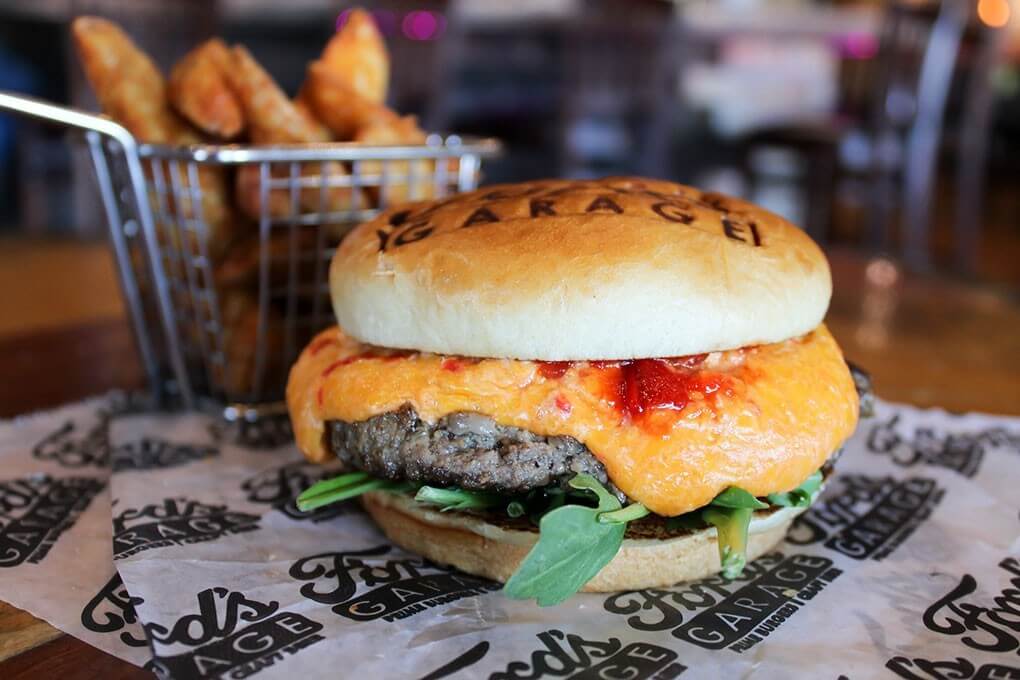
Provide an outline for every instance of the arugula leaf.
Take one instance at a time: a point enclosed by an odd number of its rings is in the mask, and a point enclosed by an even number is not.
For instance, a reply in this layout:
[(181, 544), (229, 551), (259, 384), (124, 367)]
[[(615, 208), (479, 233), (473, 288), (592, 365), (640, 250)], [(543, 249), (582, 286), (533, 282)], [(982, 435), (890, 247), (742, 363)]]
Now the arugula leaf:
[(604, 511), (617, 510), (621, 508), (621, 504), (617, 498), (606, 490), (599, 481), (589, 474), (576, 474), (568, 483), (572, 488), (590, 492), (596, 496), (598, 503), (597, 510)]
[(723, 577), (730, 579), (739, 577), (746, 563), (746, 553), (748, 529), (753, 512), (752, 508), (734, 508), (710, 506), (702, 511), (702, 518), (717, 528), (718, 542)]
[(491, 508), (499, 505), (506, 500), (497, 494), (470, 491), (454, 488), (444, 489), (425, 485), (418, 489), (414, 499), (419, 502), (440, 506), (441, 513), (451, 510), (480, 509)]
[(562, 492), (562, 490), (557, 489), (558, 493), (552, 493), (548, 495), (546, 507), (542, 508), (541, 506), (536, 507), (532, 506), (529, 512), (529, 519), (534, 525), (539, 526), (542, 518), (546, 514), (556, 509), (565, 505), (567, 500), (567, 494)]
[(306, 512), (327, 505), (352, 498), (373, 490), (384, 490), (394, 492), (407, 491), (413, 489), (413, 485), (406, 482), (396, 482), (388, 480), (374, 478), (363, 472), (352, 472), (331, 479), (318, 482), (298, 496), (296, 503), (299, 510)]
[(598, 498), (598, 508), (572, 504), (561, 506), (545, 514), (541, 519), (539, 540), (504, 586), (504, 593), (512, 599), (536, 599), (540, 606), (552, 606), (565, 600), (575, 593), (600, 571), (619, 552), (626, 528), (626, 523), (601, 524), (598, 520), (600, 513), (621, 510), (620, 502), (590, 475), (576, 475), (569, 483), (573, 488), (587, 490)]
[(772, 505), (784, 507), (796, 507), (801, 508), (808, 507), (813, 501), (821, 487), (823, 476), (820, 470), (814, 473), (805, 480), (800, 486), (786, 493), (774, 493), (767, 496), (768, 501)]
[(700, 509), (666, 519), (666, 528), (670, 530), (686, 529), (687, 530), (699, 530), (705, 528), (706, 523), (702, 518)]
[(627, 522), (637, 520), (651, 513), (642, 503), (633, 503), (619, 510), (600, 513), (598, 520), (601, 523), (609, 523), (626, 524)]
[(750, 509), (755, 510), (769, 508), (768, 504), (761, 501), (748, 492), (738, 487), (729, 487), (720, 493), (711, 501), (710, 506), (714, 506), (738, 509)]
[(300, 497), (317, 495), (338, 489), (368, 480), (372, 479), (368, 473), (358, 471), (354, 471), (340, 475), (336, 477), (320, 481), (307, 489), (302, 493)]
[(602, 569), (619, 551), (626, 528), (625, 524), (602, 524), (597, 521), (598, 510), (577, 505), (566, 505), (546, 514), (540, 522), (540, 538), (504, 587), (505, 594), (512, 599), (536, 599), (540, 606), (556, 605), (572, 596)]

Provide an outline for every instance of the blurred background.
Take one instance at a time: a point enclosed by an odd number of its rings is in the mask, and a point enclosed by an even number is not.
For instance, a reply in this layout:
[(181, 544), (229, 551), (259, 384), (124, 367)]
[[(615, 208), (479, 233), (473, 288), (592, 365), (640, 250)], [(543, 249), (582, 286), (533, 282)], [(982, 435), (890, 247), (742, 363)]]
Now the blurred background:
[[(667, 178), (749, 198), (797, 222), (822, 244), (888, 256), (908, 269), (938, 272), (992, 284), (1015, 294), (1020, 286), (1020, 7), (1017, 0), (874, 1), (774, 0), (516, 0), (395, 0), (359, 3), (371, 10), (387, 41), (392, 60), (391, 107), (418, 116), (424, 129), (496, 136), (505, 142), (505, 154), (485, 165), (485, 183), (553, 176), (581, 177), (631, 173)], [(32, 0), (0, 0), (0, 87), (91, 110), (98, 108), (71, 49), (67, 22), (85, 12), (117, 19), (165, 70), (201, 39), (214, 34), (245, 44), (291, 94), (350, 5), (324, 0)], [(0, 116), (0, 286), (8, 300), (0, 305), (0, 332), (23, 331), (53, 322), (122, 314), (113, 266), (105, 244), (106, 226), (89, 157), (59, 130)]]

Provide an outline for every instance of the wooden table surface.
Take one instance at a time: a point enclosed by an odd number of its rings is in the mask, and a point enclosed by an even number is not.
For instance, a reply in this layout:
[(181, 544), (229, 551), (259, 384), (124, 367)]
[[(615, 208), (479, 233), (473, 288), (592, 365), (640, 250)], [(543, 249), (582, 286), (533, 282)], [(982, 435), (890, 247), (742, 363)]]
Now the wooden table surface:
[[(1020, 415), (1020, 302), (1002, 292), (941, 278), (906, 274), (887, 260), (870, 260), (845, 252), (830, 253), (835, 291), (827, 322), (848, 357), (872, 373), (877, 393), (885, 399), (961, 411), (971, 410)], [(116, 387), (137, 387), (143, 383), (127, 325), (121, 321), (107, 321), (0, 339), (0, 418), (49, 407)], [(0, 602), (0, 678), (100, 678), (107, 680), (153, 676), (56, 630), (24, 612)]]

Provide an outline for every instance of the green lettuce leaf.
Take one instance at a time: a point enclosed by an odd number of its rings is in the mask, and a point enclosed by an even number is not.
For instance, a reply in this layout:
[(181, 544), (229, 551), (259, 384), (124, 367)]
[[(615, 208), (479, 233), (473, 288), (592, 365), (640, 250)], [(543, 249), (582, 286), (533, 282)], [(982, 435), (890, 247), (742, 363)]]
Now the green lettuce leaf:
[(713, 506), (738, 509), (750, 509), (755, 510), (768, 508), (768, 504), (761, 501), (748, 492), (738, 487), (729, 487), (720, 493), (713, 499), (709, 505)]
[(617, 498), (607, 490), (603, 486), (600, 482), (590, 475), (586, 474), (576, 474), (568, 483), (571, 488), (584, 492), (583, 494), (594, 495), (598, 505), (596, 509), (602, 512), (621, 509), (621, 504)]
[(748, 530), (753, 512), (752, 508), (734, 508), (715, 506), (710, 506), (701, 512), (704, 520), (717, 528), (719, 550), (723, 576), (730, 579), (739, 577), (746, 563), (746, 554)]
[(821, 488), (823, 476), (820, 470), (814, 473), (805, 480), (800, 486), (786, 493), (778, 493), (770, 494), (766, 497), (771, 505), (783, 507), (795, 507), (804, 508), (810, 505)]
[(620, 502), (591, 476), (582, 474), (574, 477), (569, 483), (573, 488), (589, 490), (599, 500), (596, 508), (575, 504), (563, 505), (545, 514), (541, 519), (539, 540), (504, 586), (504, 593), (512, 599), (535, 599), (540, 606), (551, 606), (564, 601), (574, 594), (601, 570), (619, 552), (626, 528), (626, 523), (601, 523), (598, 518), (601, 513), (621, 510)]
[(706, 523), (702, 517), (701, 509), (671, 517), (666, 520), (666, 527), (670, 530), (699, 530), (705, 528)]
[(308, 489), (298, 496), (296, 503), (299, 510), (306, 512), (326, 505), (356, 497), (368, 491), (383, 490), (394, 492), (401, 492), (411, 490), (415, 487), (408, 482), (397, 482), (375, 478), (363, 472), (352, 472), (327, 480), (319, 482)]
[(422, 503), (439, 506), (442, 512), (453, 510), (482, 509), (492, 508), (507, 503), (506, 498), (497, 494), (470, 491), (454, 488), (439, 488), (426, 485), (419, 488), (415, 496), (415, 500)]
[(651, 513), (642, 503), (633, 503), (618, 510), (600, 513), (598, 519), (599, 523), (606, 523), (625, 524), (631, 521), (635, 521)]

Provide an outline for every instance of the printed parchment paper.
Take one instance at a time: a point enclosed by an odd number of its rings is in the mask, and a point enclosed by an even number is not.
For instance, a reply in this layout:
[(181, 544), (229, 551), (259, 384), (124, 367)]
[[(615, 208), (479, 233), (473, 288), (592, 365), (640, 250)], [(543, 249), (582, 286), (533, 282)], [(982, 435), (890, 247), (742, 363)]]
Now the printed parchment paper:
[[(1020, 678), (1020, 419), (928, 411), (879, 402), (875, 418), (861, 422), (820, 501), (796, 523), (787, 541), (749, 566), (740, 580), (709, 579), (664, 589), (602, 595), (581, 595), (550, 609), (504, 598), (493, 583), (428, 563), (389, 544), (353, 501), (303, 514), (292, 503), (297, 492), (332, 471), (304, 463), (283, 428), (229, 430), (202, 415), (128, 414), (97, 400), (0, 427), (5, 487), (3, 554), (28, 555), (16, 566), (4, 567), (0, 597), (112, 653), (148, 666), (164, 677), (284, 678), (303, 677), (454, 678), (638, 678), (793, 677)], [(75, 523), (54, 510), (49, 553), (33, 562), (28, 544), (8, 554), (7, 546), (38, 500), (20, 500), (18, 480), (66, 480), (82, 477), (97, 480), (81, 484)], [(147, 637), (149, 647), (131, 647)]]
[(0, 423), (0, 599), (40, 617), (60, 629), (139, 666), (152, 658), (145, 635), (135, 616), (131, 600), (112, 562), (112, 543), (108, 425), (112, 416), (125, 410), (127, 402), (121, 395), (113, 395)]

